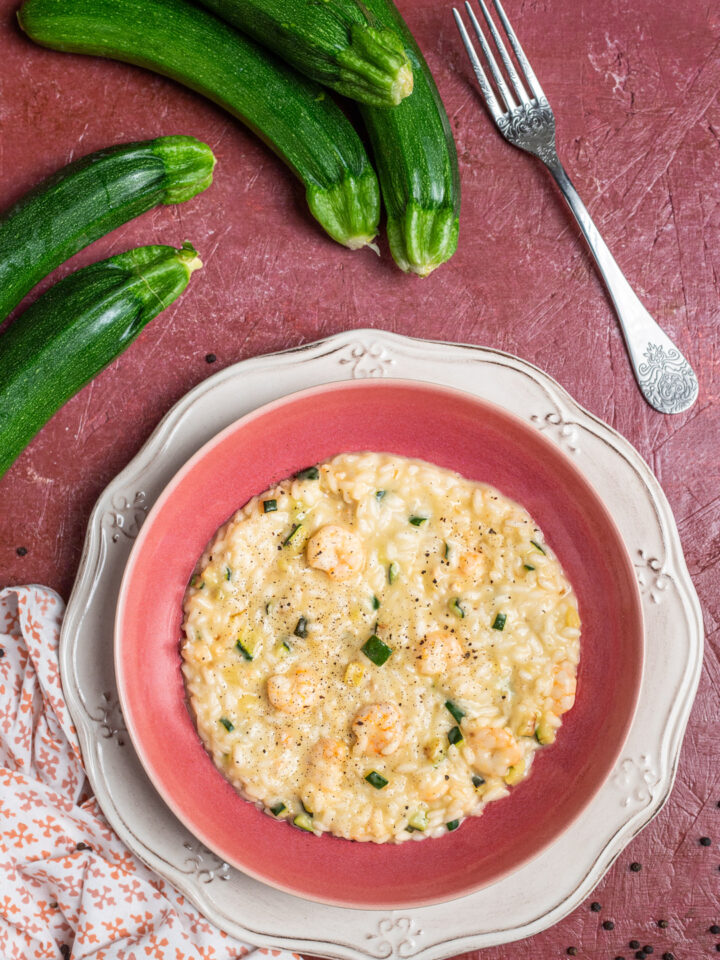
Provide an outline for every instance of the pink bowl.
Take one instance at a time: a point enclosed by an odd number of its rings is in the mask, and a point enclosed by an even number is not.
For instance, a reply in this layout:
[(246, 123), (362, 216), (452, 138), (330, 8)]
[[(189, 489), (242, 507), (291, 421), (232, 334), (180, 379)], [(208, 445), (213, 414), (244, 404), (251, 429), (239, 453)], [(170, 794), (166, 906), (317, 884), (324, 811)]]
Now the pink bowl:
[[(434, 903), (458, 897), (494, 881), (534, 856), (559, 836), (590, 802), (615, 764), (631, 724), (641, 679), (643, 652), (642, 614), (633, 569), (618, 531), (600, 499), (568, 457), (534, 428), (498, 407), (459, 392), (415, 381), (344, 382), (311, 389), (271, 403), (238, 421), (207, 443), (174, 477), (148, 515), (131, 554), (122, 583), (116, 617), (115, 660), (121, 702), (128, 730), (148, 775), (172, 811), (201, 840), (228, 863), (273, 886), (309, 899), (361, 908), (397, 908)], [(577, 700), (554, 745), (541, 751), (527, 780), (477, 818), (444, 837), (395, 845), (354, 843), (327, 836), (318, 838), (271, 819), (240, 797), (213, 765), (197, 734), (186, 704), (179, 651), (183, 596), (197, 559), (219, 526), (250, 497), (301, 468), (344, 451), (376, 450), (418, 457), (493, 485), (528, 508), (558, 556), (578, 594), (583, 629)]]

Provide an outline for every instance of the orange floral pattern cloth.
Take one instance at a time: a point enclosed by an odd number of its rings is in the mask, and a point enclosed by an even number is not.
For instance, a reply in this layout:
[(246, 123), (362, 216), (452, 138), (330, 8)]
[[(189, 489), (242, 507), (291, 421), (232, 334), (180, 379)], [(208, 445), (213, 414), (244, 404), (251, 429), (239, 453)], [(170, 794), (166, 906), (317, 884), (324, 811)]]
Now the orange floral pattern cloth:
[(112, 832), (86, 782), (77, 735), (66, 708), (59, 677), (57, 649), (64, 604), (58, 595), (44, 587), (30, 586), (0, 590), (0, 870), (0, 956), (5, 960), (202, 960), (230, 960), (270, 955), (288, 960), (296, 955), (274, 950), (255, 949), (232, 938), (207, 922), (181, 894), (138, 861)]

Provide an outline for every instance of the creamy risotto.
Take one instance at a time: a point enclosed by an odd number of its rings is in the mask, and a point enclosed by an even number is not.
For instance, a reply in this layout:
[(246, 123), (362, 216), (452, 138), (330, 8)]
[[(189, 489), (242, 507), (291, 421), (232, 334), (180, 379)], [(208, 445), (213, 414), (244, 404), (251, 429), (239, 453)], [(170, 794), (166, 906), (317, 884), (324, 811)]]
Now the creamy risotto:
[(427, 463), (382, 453), (345, 454), (305, 470), (251, 500), (218, 533), (203, 556), (185, 598), (183, 670), (199, 733), (214, 762), (243, 796), (302, 829), (362, 841), (395, 842), (445, 834), (527, 777), (536, 751), (554, 740), (563, 715), (574, 705), (580, 631), (577, 601), (560, 565), (527, 511), (492, 488)]

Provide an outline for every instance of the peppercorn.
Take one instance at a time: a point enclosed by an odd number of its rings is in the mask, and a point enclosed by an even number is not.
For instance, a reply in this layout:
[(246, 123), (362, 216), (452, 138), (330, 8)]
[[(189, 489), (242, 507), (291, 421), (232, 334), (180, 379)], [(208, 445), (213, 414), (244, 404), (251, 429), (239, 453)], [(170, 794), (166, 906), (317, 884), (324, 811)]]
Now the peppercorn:
[(716, 924), (712, 924), (709, 929), (709, 932), (716, 935), (720, 933), (720, 927)]
[(669, 924), (668, 920), (662, 919), (657, 921), (659, 927), (663, 929), (664, 929), (668, 928)]
[(654, 950), (653, 946), (649, 945), (645, 945), (642, 949), (648, 955), (654, 954)]
[(634, 872), (640, 872), (642, 869), (642, 865), (638, 862), (632, 862), (630, 865), (630, 870)]
[(600, 912), (602, 908), (600, 903), (596, 901), (595, 901), (591, 903), (590, 907), (591, 911), (596, 912)]
[(76, 844), (76, 850), (81, 851), (88, 850), (92, 850), (91, 846), (82, 841)]
[(646, 955), (644, 951), (642, 950), (638, 950), (635, 954), (636, 960), (646, 960)]
[(675, 955), (670, 952), (665, 952), (662, 956), (662, 960), (675, 960)]
[(699, 843), (703, 846), (708, 847), (710, 846), (712, 842), (710, 838), (705, 836), (699, 839)]
[(215, 363), (217, 359), (216, 355), (213, 353), (208, 353), (205, 357), (206, 362), (209, 364)]
[(24, 557), (27, 553), (28, 552), (26, 547), (22, 546), (21, 546), (16, 549), (17, 556)]
[(638, 940), (634, 939), (629, 942), (629, 947), (634, 950), (640, 949), (640, 944)]
[(0, 659), (2, 659), (5, 655), (5, 650), (2, 648), (0, 648)]
[(571, 946), (567, 948), (567, 954), (571, 956), (577, 956), (578, 952), (578, 951), (577, 947), (573, 946)]
[(615, 925), (613, 921), (609, 920), (604, 920), (606, 921), (603, 921), (602, 925), (605, 930), (613, 930)]

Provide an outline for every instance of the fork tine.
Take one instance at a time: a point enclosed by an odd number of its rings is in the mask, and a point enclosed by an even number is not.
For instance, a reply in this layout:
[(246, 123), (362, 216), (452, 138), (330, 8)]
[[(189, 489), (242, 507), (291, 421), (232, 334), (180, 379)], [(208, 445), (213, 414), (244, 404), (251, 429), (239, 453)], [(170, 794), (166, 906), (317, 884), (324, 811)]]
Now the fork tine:
[(465, 7), (470, 18), (471, 22), (479, 41), (483, 53), (498, 88), (506, 104), (507, 111), (514, 110), (517, 105), (513, 96), (509, 89), (486, 40), (484, 34), (469, 2), (469, 0), (465, 0)]
[(486, 76), (473, 44), (468, 34), (463, 21), (457, 9), (453, 7), (453, 15), (462, 40), (489, 110), (496, 121), (501, 117), (504, 111), (501, 110), (491, 86)]
[(530, 99), (520, 79), (513, 63), (509, 55), (506, 47), (491, 17), (488, 9), (485, 0), (478, 0), (480, 6), (484, 17), (497, 47), (502, 61), (510, 78), (517, 95), (522, 103), (528, 103)]
[(493, 4), (505, 30), (518, 62), (523, 72), (528, 85), (533, 95), (536, 100), (546, 99), (543, 91), (536, 77), (513, 29), (509, 21), (499, 0), (493, 0)]

